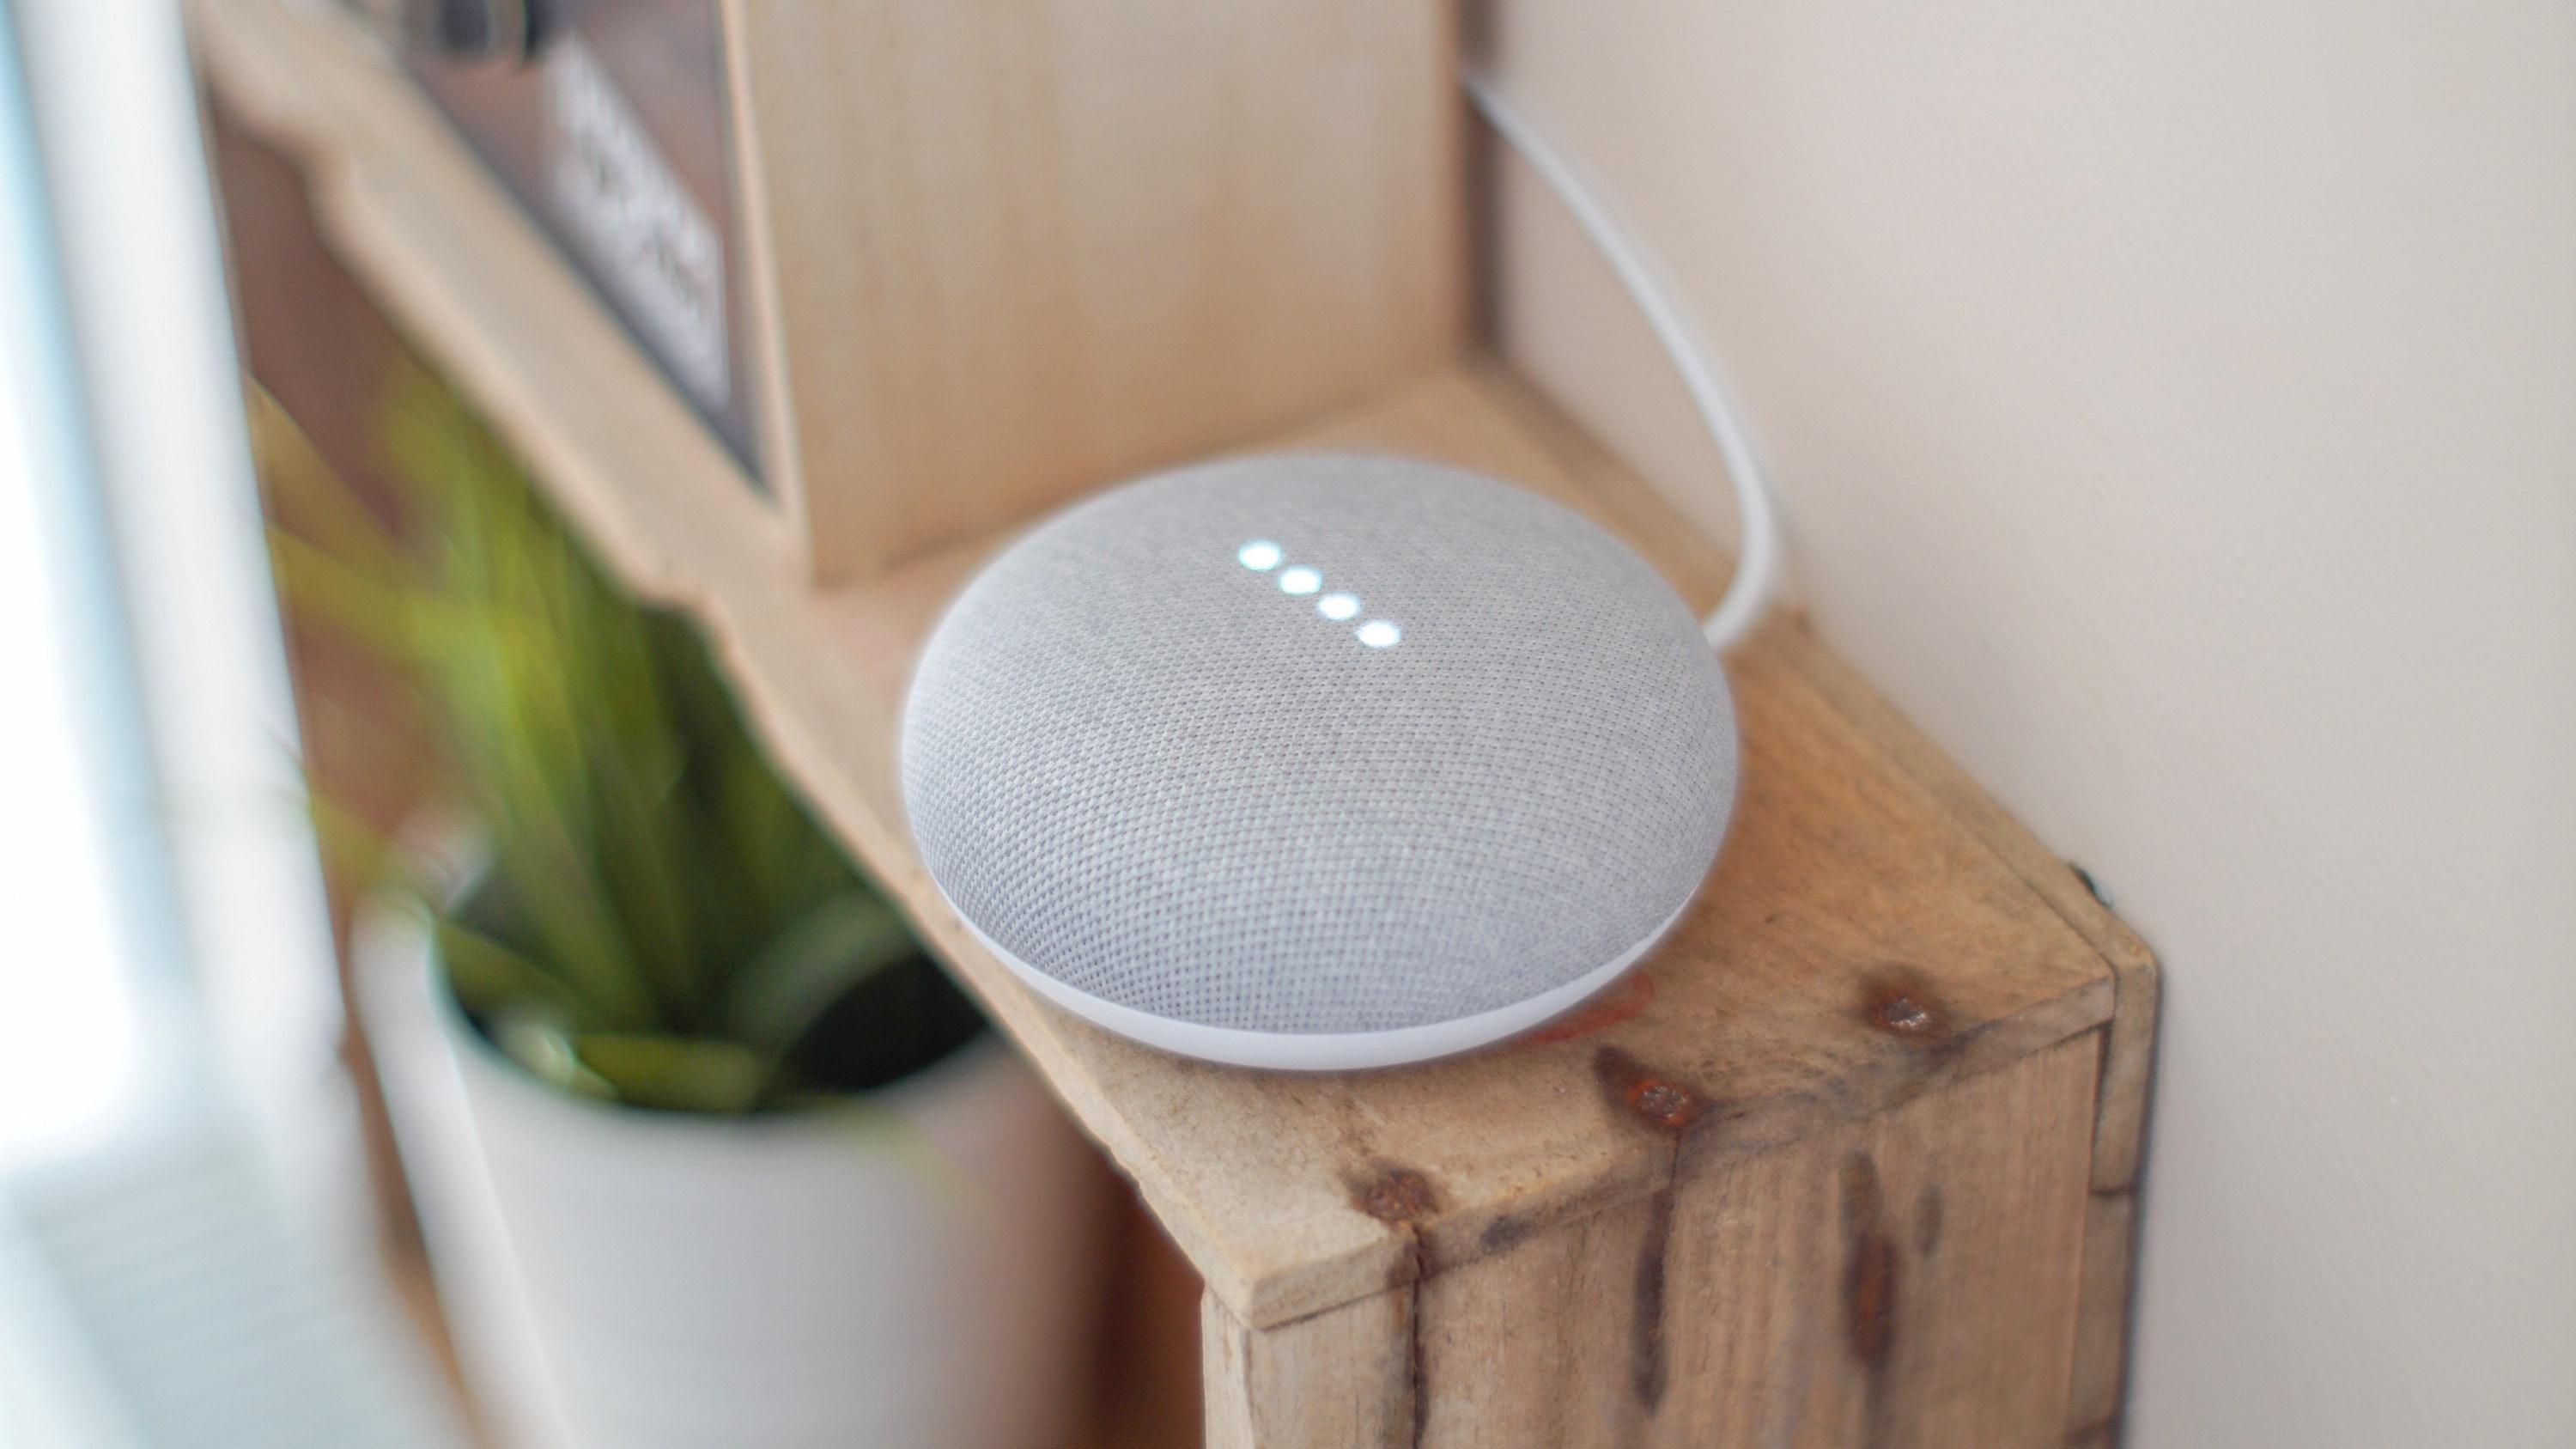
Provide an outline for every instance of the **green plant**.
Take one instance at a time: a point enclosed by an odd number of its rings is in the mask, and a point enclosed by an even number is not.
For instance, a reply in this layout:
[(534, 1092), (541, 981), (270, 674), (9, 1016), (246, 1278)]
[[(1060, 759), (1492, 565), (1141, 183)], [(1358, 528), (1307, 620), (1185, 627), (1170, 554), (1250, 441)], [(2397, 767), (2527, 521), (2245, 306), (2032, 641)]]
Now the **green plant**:
[[(946, 1052), (979, 1024), (891, 909), (820, 830), (761, 757), (696, 634), (677, 616), (644, 608), (604, 576), (535, 495), (519, 467), (441, 383), (406, 369), (384, 414), (386, 466), (398, 488), (402, 527), (387, 527), (334, 474), (269, 397), (253, 390), (254, 439), (276, 523), (270, 534), (275, 574), (289, 610), (364, 643), (405, 682), (439, 746), (444, 784), (486, 831), (491, 870), (462, 901), (427, 900), (444, 971), (469, 1019), (505, 1054), (558, 1088), (646, 1107), (724, 1114), (762, 1110), (889, 1078)], [(381, 878), (401, 859), (315, 790), (316, 823), (333, 854)]]

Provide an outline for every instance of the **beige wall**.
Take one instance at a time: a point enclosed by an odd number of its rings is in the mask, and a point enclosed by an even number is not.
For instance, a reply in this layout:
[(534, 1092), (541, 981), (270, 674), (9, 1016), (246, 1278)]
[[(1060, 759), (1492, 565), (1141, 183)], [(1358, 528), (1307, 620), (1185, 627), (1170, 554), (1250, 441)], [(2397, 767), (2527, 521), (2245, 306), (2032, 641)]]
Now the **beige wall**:
[[(2168, 1013), (2152, 1145), (2133, 1443), (2143, 1446), (2568, 1445), (2576, 1414), (2576, 6), (2307, 3), (1821, 5), (1775, 0), (1501, 0), (1496, 26), (1506, 82), (1569, 141), (1667, 264), (1732, 370), (1782, 484), (1800, 587), (1824, 632), (2056, 847), (2091, 866), (2168, 964)], [(1601, 271), (1533, 186), (1506, 195), (1504, 319), (1512, 352), (1718, 533), (1729, 510), (1676, 389)]]

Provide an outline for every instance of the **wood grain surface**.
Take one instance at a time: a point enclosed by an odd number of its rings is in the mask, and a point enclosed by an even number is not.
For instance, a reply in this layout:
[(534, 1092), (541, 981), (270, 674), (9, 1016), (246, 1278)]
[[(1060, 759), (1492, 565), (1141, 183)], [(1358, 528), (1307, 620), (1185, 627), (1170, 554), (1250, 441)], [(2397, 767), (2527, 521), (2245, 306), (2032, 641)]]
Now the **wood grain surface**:
[(1465, 254), (1451, 0), (1027, 0), (1004, 7), (943, 0), (728, 0), (721, 6), (748, 230), (752, 325), (766, 396), (762, 451), (787, 486), (822, 577), (854, 579), (938, 545), (970, 539), (1107, 480), (1274, 429), (1455, 355), (1463, 341)]

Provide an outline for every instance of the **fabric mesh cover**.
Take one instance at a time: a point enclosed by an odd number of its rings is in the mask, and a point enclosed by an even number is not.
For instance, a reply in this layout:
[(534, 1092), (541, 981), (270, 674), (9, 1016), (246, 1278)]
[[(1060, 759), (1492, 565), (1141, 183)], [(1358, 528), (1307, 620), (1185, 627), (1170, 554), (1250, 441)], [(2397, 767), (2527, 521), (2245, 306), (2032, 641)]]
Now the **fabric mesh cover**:
[[(957, 600), (924, 649), (903, 717), (902, 787), (922, 860), (968, 922), (1027, 966), (1100, 999), (1177, 1021), (1267, 1033), (1356, 1033), (1432, 1024), (1516, 1004), (1632, 952), (1688, 900), (1710, 868), (1728, 819), (1737, 772), (1733, 709), (1723, 673), (1690, 612), (1643, 560), (1594, 525), (1550, 501), (1470, 473), (1389, 457), (1269, 455), (1192, 467), (1125, 486), (1055, 516), (1000, 554)], [(1258, 541), (1277, 544), (1280, 562), (1256, 569), (1238, 554)], [(1397, 626), (1392, 647), (1361, 642), (1371, 620)]]

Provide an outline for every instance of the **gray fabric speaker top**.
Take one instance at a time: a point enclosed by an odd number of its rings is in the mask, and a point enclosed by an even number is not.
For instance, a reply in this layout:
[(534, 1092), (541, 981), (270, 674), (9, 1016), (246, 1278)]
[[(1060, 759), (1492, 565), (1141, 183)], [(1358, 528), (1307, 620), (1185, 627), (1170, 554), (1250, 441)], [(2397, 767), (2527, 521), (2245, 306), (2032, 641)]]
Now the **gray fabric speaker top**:
[(1441, 1023), (1525, 1001), (1636, 951), (1689, 900), (1711, 865), (1733, 804), (1737, 752), (1730, 694), (1696, 619), (1647, 564), (1595, 525), (1534, 494), (1453, 469), (1389, 457), (1269, 455), (1192, 467), (1122, 487), (1064, 512), (1008, 548), (961, 594), (924, 649), (903, 717), (902, 790), (923, 861), (962, 917), (1022, 964), (1092, 997), (1176, 1021), (1265, 1033), (1361, 1033)]

